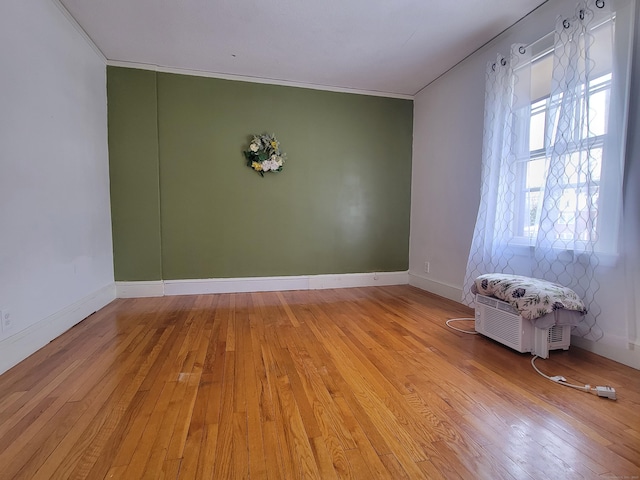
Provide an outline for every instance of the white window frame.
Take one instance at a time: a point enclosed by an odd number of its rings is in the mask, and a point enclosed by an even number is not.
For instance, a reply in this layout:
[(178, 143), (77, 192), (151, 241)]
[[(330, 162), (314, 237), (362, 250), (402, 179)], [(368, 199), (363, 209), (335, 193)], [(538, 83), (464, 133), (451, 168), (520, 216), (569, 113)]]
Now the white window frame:
[[(616, 21), (615, 58), (611, 63), (624, 66), (614, 74), (618, 76), (598, 84), (596, 80), (612, 73), (601, 74), (591, 82), (595, 83), (589, 90), (590, 96), (602, 90), (608, 90), (607, 117), (613, 89), (617, 89), (616, 101), (621, 103), (620, 116), (615, 120), (623, 124), (616, 139), (612, 139), (607, 125), (605, 134), (592, 137), (590, 150), (601, 148), (602, 152), (613, 144), (623, 145), (626, 138), (626, 123), (629, 95), (631, 55), (632, 49), (630, 43), (632, 36), (628, 32), (633, 30), (633, 15), (628, 18), (619, 11), (604, 21)], [(536, 234), (526, 235), (524, 229), (530, 213), (526, 206), (526, 194), (533, 190), (526, 187), (526, 167), (529, 162), (547, 157), (548, 139), (545, 133), (544, 148), (525, 152), (515, 159), (516, 191), (517, 212), (510, 227), (512, 236), (509, 244), (515, 247), (534, 247)], [(595, 250), (605, 254), (617, 255), (617, 228), (614, 232), (609, 228), (607, 215), (616, 209), (607, 206), (603, 208), (600, 201), (602, 198), (601, 191), (608, 188), (607, 182), (598, 181), (598, 219), (595, 226)], [(530, 45), (538, 47), (538, 52), (530, 62), (534, 62), (545, 56), (553, 54), (553, 34), (548, 34)], [(606, 153), (602, 157), (601, 174), (607, 167), (624, 169), (624, 148), (619, 155)], [(550, 98), (549, 95), (531, 101), (526, 129), (528, 133), (532, 115), (539, 112), (534, 106), (541, 101)], [(604, 166), (606, 162), (619, 162), (619, 165)], [(540, 204), (536, 216), (536, 225), (539, 224)], [(574, 244), (580, 250), (581, 241)], [(601, 21), (594, 29), (602, 25)], [(548, 110), (548, 103), (543, 110)], [(582, 246), (587, 247), (587, 241)], [(517, 129), (522, 132), (522, 128)]]

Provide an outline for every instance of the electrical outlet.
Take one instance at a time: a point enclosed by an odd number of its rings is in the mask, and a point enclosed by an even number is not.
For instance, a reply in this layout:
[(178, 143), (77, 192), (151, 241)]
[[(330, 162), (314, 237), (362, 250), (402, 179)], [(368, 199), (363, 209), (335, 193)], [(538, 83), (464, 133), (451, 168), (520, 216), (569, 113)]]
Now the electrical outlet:
[(430, 262), (428, 261), (426, 261), (424, 265), (424, 272), (426, 273), (430, 273)]
[(0, 322), (2, 333), (10, 333), (13, 329), (13, 319), (9, 310), (4, 310), (0, 311)]

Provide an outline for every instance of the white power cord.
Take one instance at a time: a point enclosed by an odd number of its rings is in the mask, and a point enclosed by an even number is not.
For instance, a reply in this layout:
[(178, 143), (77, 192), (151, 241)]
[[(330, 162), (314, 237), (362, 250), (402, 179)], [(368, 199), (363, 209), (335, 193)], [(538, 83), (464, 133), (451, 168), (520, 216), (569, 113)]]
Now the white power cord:
[[(565, 377), (558, 375), (552, 377), (545, 374), (539, 370), (535, 364), (535, 359), (541, 358), (536, 355), (531, 359), (531, 364), (535, 371), (542, 376), (555, 383), (586, 392), (595, 394), (601, 397), (616, 400), (616, 392), (614, 388), (609, 386), (597, 386), (593, 388), (588, 384), (581, 386), (568, 383)], [(477, 331), (464, 330), (451, 325), (451, 322), (462, 321), (475, 321), (475, 318), (465, 317), (461, 318), (454, 318), (446, 320), (446, 324), (449, 328), (467, 334), (478, 334)]]
[(609, 386), (597, 386), (593, 388), (588, 384), (581, 386), (568, 383), (565, 377), (559, 375), (551, 377), (541, 372), (535, 364), (535, 360), (540, 357), (536, 355), (531, 359), (531, 364), (537, 373), (551, 381), (558, 384), (569, 387), (586, 392), (595, 394), (601, 397), (616, 400), (616, 393), (614, 388)]
[(446, 325), (450, 328), (457, 331), (468, 334), (478, 334), (478, 332), (474, 331), (465, 330), (455, 327), (454, 326), (450, 324), (450, 322), (461, 321), (475, 321), (475, 318), (463, 317), (465, 318), (456, 318), (450, 319), (446, 321)]

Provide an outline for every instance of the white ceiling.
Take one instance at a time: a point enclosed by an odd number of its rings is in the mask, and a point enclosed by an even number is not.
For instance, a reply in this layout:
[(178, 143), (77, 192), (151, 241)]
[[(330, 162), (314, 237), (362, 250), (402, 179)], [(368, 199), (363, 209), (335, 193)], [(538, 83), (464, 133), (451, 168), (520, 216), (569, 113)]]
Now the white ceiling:
[(394, 95), (412, 95), (472, 52), (541, 4), (546, 0), (209, 0), (59, 0), (66, 8), (110, 61), (146, 64), (165, 68), (195, 70), (223, 76), (233, 75), (341, 89), (350, 89)]

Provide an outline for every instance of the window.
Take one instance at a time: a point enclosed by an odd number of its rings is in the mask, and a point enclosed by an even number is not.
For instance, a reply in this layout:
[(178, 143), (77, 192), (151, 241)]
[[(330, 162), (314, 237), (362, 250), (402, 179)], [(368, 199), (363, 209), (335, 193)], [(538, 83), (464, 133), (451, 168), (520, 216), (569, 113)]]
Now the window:
[(601, 214), (601, 176), (608, 165), (603, 159), (609, 160), (615, 169), (616, 158), (604, 157), (610, 114), (612, 79), (612, 59), (605, 54), (612, 41), (606, 34), (610, 29), (603, 28), (615, 20), (611, 18), (591, 30), (594, 39), (593, 50), (597, 67), (588, 86), (583, 84), (575, 91), (579, 98), (571, 104), (588, 113), (589, 125), (571, 124), (562, 129), (558, 124), (560, 116), (558, 110), (563, 99), (561, 94), (552, 97), (551, 92), (554, 51), (549, 45), (551, 39), (546, 37), (540, 40), (537, 46), (540, 51), (529, 63), (530, 74), (528, 98), (534, 99), (524, 107), (526, 113), (515, 113), (516, 122), (527, 123), (516, 127), (515, 132), (525, 132), (528, 137), (528, 147), (515, 157), (516, 201), (512, 232), (514, 242), (522, 244), (534, 244), (539, 228), (542, 212), (542, 195), (549, 172), (551, 151), (556, 155), (561, 152), (562, 169), (558, 169), (556, 178), (558, 191), (553, 221), (553, 240), (555, 245), (571, 249), (581, 244), (596, 243), (602, 230), (608, 228)]
[[(602, 167), (602, 156), (605, 136), (607, 131), (607, 120), (611, 83), (611, 75), (607, 74), (590, 82), (590, 86), (583, 102), (585, 109), (587, 96), (592, 117), (590, 142), (588, 150), (581, 150), (579, 145), (567, 145), (567, 154), (565, 158), (565, 175), (562, 183), (563, 193), (561, 201), (562, 210), (559, 215), (560, 221), (557, 225), (557, 234), (559, 239), (573, 239), (576, 231), (580, 240), (587, 241), (597, 235), (597, 223), (588, 223), (583, 220), (585, 216), (583, 212), (587, 209), (590, 198), (596, 211), (598, 207), (599, 184)], [(520, 192), (518, 215), (515, 235), (519, 237), (532, 238), (537, 235), (541, 207), (540, 198), (549, 165), (548, 151), (552, 148), (556, 140), (544, 134), (548, 119), (552, 99), (548, 96), (534, 102), (531, 106), (531, 112), (529, 118), (529, 147), (528, 156), (520, 160), (517, 169), (517, 175)], [(592, 185), (590, 192), (586, 185), (587, 175), (591, 177)], [(579, 165), (588, 164), (590, 168), (586, 171), (581, 171)], [(581, 132), (580, 139), (586, 139), (586, 132)]]

